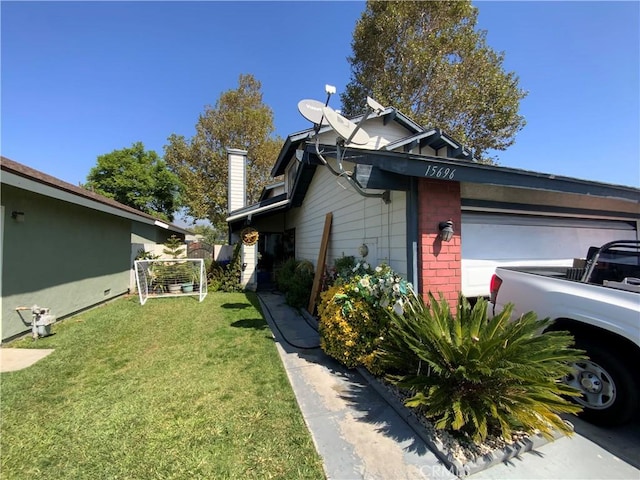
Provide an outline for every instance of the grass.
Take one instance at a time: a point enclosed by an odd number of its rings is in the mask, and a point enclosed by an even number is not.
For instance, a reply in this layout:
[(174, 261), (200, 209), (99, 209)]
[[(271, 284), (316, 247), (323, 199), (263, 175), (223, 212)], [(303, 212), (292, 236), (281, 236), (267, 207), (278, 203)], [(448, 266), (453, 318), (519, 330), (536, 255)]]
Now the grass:
[(135, 297), (125, 298), (66, 320), (54, 326), (55, 335), (37, 340), (23, 339), (9, 346), (26, 348), (55, 348), (54, 352), (31, 368), (1, 375), (1, 479), (243, 479), (247, 478), (324, 479), (322, 465), (298, 407), (267, 324), (261, 315), (255, 294), (210, 293), (201, 304), (191, 297), (151, 300), (141, 307)]

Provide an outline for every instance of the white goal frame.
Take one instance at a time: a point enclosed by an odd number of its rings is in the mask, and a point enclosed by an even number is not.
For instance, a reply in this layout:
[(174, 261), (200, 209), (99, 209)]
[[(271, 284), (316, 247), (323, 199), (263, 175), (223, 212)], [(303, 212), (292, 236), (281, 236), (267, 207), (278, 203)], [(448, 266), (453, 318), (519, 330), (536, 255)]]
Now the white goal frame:
[[(208, 293), (207, 284), (207, 275), (203, 259), (191, 258), (179, 258), (177, 259), (159, 259), (135, 260), (135, 271), (136, 283), (141, 305), (144, 305), (149, 298), (161, 298), (183, 296), (197, 296), (201, 303)], [(191, 292), (188, 286), (191, 282)]]

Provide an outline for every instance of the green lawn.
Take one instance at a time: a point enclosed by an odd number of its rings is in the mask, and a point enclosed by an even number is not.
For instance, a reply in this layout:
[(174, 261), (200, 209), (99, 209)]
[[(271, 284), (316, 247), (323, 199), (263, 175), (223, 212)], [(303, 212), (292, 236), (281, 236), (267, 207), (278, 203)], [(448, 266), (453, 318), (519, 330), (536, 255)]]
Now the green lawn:
[(53, 353), (27, 370), (1, 374), (1, 479), (14, 479), (269, 479), (324, 479), (321, 460), (314, 447), (279, 358), (269, 329), (261, 313), (255, 294), (210, 293), (201, 304), (192, 297), (150, 300), (142, 307), (136, 297), (125, 298), (68, 319), (54, 326), (55, 335), (34, 342), (30, 337), (10, 345), (31, 348), (56, 348)]

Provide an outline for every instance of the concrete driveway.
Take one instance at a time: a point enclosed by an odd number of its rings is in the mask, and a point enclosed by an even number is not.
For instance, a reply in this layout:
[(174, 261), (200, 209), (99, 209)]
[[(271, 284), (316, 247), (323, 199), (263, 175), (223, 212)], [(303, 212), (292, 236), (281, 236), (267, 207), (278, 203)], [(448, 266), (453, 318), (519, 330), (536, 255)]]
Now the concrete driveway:
[(611, 428), (597, 427), (574, 416), (566, 417), (573, 424), (576, 433), (590, 440), (622, 460), (640, 469), (640, 415), (637, 415), (635, 420), (628, 424), (622, 426)]

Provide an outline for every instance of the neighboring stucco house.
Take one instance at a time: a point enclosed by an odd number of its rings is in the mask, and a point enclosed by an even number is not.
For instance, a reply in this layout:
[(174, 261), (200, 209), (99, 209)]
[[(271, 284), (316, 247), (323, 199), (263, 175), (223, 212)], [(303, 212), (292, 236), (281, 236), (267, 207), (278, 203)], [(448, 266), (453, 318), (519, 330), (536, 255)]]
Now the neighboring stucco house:
[[(172, 233), (184, 240), (185, 230), (158, 220), (151, 216), (113, 200), (65, 182), (6, 158), (1, 157), (1, 203), (0, 236), (2, 243), (0, 261), (2, 275), (1, 280), (2, 341), (31, 329), (21, 319), (15, 307), (37, 305), (50, 308), (52, 313), (61, 318), (124, 294), (132, 288), (131, 271), (134, 258), (140, 248), (148, 248), (164, 243)], [(22, 312), (23, 318), (30, 321), (30, 312)]]
[[(569, 266), (575, 257), (584, 257), (590, 245), (599, 245), (612, 239), (637, 239), (640, 216), (640, 189), (474, 162), (464, 147), (437, 128), (424, 128), (393, 108), (386, 108), (366, 119), (361, 126), (369, 136), (366, 144), (344, 146), (345, 138), (327, 124), (288, 136), (272, 171), (273, 177), (284, 175), (284, 183), (266, 191), (258, 204), (243, 207), (244, 193), (230, 182), (230, 197), (237, 198), (227, 220), (235, 235), (249, 224), (261, 233), (254, 257), (275, 256), (277, 261), (289, 255), (316, 263), (327, 213), (333, 214), (327, 252), (327, 266), (343, 254), (358, 257), (362, 244), (368, 247), (367, 259), (372, 266), (384, 262), (415, 284), (422, 295), (429, 291), (442, 292), (453, 305), (460, 290), (467, 297), (488, 296), (490, 278), (497, 264), (541, 263)], [(229, 153), (230, 171), (243, 165), (245, 152), (234, 150)], [(439, 230), (450, 220), (454, 231), (451, 241), (442, 241)], [(541, 155), (554, 154), (541, 147)], [(257, 283), (254, 277), (246, 280), (249, 285)], [(578, 157), (558, 161), (580, 161)], [(362, 117), (351, 119), (356, 125)]]

